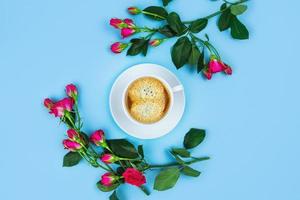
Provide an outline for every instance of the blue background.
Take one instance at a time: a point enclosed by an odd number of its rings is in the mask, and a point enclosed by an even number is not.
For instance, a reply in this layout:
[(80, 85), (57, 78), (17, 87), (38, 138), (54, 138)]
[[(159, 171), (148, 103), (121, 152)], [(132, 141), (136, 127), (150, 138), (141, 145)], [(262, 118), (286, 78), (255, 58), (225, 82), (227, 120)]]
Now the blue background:
[[(48, 97), (59, 99), (64, 95), (64, 86), (71, 82), (78, 84), (80, 92), (80, 107), (84, 122), (84, 130), (89, 133), (102, 127), (111, 139), (125, 137), (136, 143), (145, 144), (145, 150), (150, 162), (159, 163), (170, 162), (166, 148), (181, 145), (184, 134), (192, 127), (206, 128), (208, 136), (203, 144), (192, 152), (198, 156), (206, 155), (211, 156), (212, 160), (193, 165), (204, 173), (198, 178), (182, 177), (174, 189), (163, 192), (153, 191), (151, 196), (147, 197), (139, 190), (129, 185), (122, 186), (118, 193), (123, 200), (194, 199), (215, 200), (220, 199), (241, 200), (280, 200), (284, 199), (299, 200), (300, 174), (300, 136), (299, 119), (300, 109), (299, 78), (300, 68), (298, 60), (299, 56), (299, 1), (294, 0), (277, 2), (269, 0), (248, 2), (249, 10), (241, 18), (250, 30), (250, 39), (245, 41), (232, 40), (228, 32), (219, 33), (215, 25), (215, 19), (211, 20), (205, 32), (209, 34), (212, 42), (221, 53), (225, 61), (233, 66), (234, 73), (231, 77), (220, 74), (214, 76), (211, 81), (207, 81), (187, 67), (177, 71), (171, 61), (169, 52), (174, 39), (155, 49), (150, 49), (148, 56), (129, 57), (112, 54), (109, 49), (111, 43), (120, 39), (119, 32), (109, 26), (110, 17), (129, 17), (126, 11), (127, 7), (133, 5), (144, 7), (151, 4), (160, 5), (158, 0), (154, 0), (150, 3), (138, 0), (111, 0), (107, 1), (93, 0), (84, 1), (78, 0), (0, 0), (0, 83), (1, 93), (0, 198), (6, 200), (27, 199), (36, 200), (71, 199), (75, 200), (86, 199), (92, 200), (105, 199), (109, 194), (98, 191), (95, 185), (103, 171), (89, 167), (83, 162), (73, 168), (62, 168), (62, 157), (66, 153), (61, 144), (66, 129), (47, 113), (42, 104), (43, 98)], [(144, 141), (130, 137), (120, 130), (111, 117), (108, 104), (108, 96), (113, 82), (122, 71), (136, 63), (151, 62), (163, 65), (176, 74), (185, 86), (187, 102), (185, 115), (174, 131), (162, 138)], [(221, 1), (211, 2), (207, 0), (176, 0), (167, 8), (179, 12), (184, 20), (194, 19), (200, 16), (204, 16), (218, 9)], [(139, 16), (135, 18), (137, 23), (155, 24)], [(154, 171), (148, 174), (148, 186), (152, 186)]]

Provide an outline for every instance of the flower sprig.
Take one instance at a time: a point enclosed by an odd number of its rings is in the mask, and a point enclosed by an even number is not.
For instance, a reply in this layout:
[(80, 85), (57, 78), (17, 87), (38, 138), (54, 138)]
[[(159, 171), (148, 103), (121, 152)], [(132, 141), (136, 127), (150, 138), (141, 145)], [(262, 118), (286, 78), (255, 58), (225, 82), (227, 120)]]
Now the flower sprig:
[[(67, 97), (55, 102), (48, 98), (44, 100), (44, 106), (48, 109), (49, 113), (60, 119), (60, 121), (67, 126), (66, 137), (62, 142), (65, 149), (69, 151), (64, 157), (63, 162), (63, 167), (71, 167), (76, 165), (83, 159), (87, 161), (92, 167), (99, 168), (104, 170), (97, 185), (98, 189), (104, 192), (113, 192), (109, 199), (118, 199), (116, 189), (123, 184), (131, 184), (141, 189), (146, 195), (151, 194), (145, 186), (147, 181), (145, 175), (148, 170), (161, 169), (156, 177), (153, 188), (158, 191), (162, 191), (174, 187), (181, 174), (189, 176), (196, 177), (200, 175), (199, 171), (190, 167), (191, 164), (209, 159), (209, 157), (193, 157), (190, 152), (190, 149), (194, 148), (200, 144), (205, 138), (205, 131), (201, 129), (191, 129), (185, 136), (183, 144), (184, 148), (174, 148), (170, 149), (170, 153), (174, 159), (172, 163), (160, 165), (153, 165), (148, 163), (144, 155), (143, 145), (136, 147), (126, 139), (107, 139), (103, 130), (96, 130), (89, 136), (82, 131), (83, 125), (79, 112), (78, 105), (78, 91), (75, 85), (69, 83), (66, 88)], [(165, 177), (169, 177), (167, 180)]]
[[(124, 39), (139, 33), (144, 33), (144, 36), (131, 39), (129, 42), (117, 42), (111, 45), (112, 52), (116, 53), (120, 53), (128, 48), (127, 55), (132, 56), (140, 54), (147, 55), (148, 49), (149, 46), (156, 47), (160, 45), (165, 41), (171, 38), (177, 37), (178, 38), (171, 50), (171, 57), (173, 62), (177, 69), (179, 69), (185, 65), (188, 64), (197, 68), (197, 73), (201, 72), (207, 79), (211, 79), (213, 74), (221, 72), (228, 75), (232, 75), (232, 68), (223, 62), (219, 53), (209, 39), (208, 35), (206, 33), (204, 39), (200, 39), (196, 34), (203, 31), (206, 27), (210, 19), (219, 15), (218, 23), (217, 24), (220, 31), (224, 31), (230, 29), (231, 36), (235, 39), (239, 39), (241, 40), (249, 38), (249, 33), (246, 27), (237, 17), (242, 14), (247, 10), (247, 6), (244, 4), (249, 0), (240, 0), (236, 2), (230, 2), (226, 0), (222, 0), (224, 1), (219, 10), (207, 16), (191, 21), (182, 21), (179, 15), (175, 12), (168, 12), (164, 7), (152, 6), (142, 9), (135, 7), (129, 7), (128, 12), (133, 15), (138, 15), (142, 14), (153, 20), (161, 21), (162, 25), (156, 28), (142, 27), (135, 25), (132, 19), (124, 19), (124, 20), (116, 18), (111, 19), (110, 24), (116, 28), (121, 30), (121, 34)], [(166, 6), (172, 1), (170, 0), (163, 0), (163, 5)], [(157, 34), (161, 35), (153, 39), (152, 38)]]

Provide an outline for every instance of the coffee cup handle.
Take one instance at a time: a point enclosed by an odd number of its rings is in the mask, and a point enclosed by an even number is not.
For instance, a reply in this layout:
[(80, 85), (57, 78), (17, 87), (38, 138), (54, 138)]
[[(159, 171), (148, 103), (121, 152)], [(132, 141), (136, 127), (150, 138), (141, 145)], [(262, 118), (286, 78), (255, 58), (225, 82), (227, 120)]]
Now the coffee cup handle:
[(175, 93), (183, 90), (183, 86), (181, 85), (176, 85), (178, 86), (174, 86), (172, 89), (172, 93), (173, 91)]

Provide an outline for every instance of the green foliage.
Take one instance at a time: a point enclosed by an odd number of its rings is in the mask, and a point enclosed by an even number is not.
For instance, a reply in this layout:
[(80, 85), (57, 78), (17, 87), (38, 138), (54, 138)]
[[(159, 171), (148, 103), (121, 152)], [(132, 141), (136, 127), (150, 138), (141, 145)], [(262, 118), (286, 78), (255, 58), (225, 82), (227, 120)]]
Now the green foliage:
[(155, 190), (162, 191), (167, 190), (175, 186), (176, 183), (180, 176), (180, 170), (176, 167), (172, 168), (168, 168), (161, 171), (160, 172), (156, 177), (155, 179), (154, 188)]
[(189, 28), (191, 32), (196, 33), (198, 33), (204, 29), (205, 29), (208, 23), (208, 19), (204, 18), (196, 20), (191, 23)]
[(166, 6), (173, 0), (161, 0), (163, 1), (163, 5)]
[(155, 6), (150, 6), (148, 7), (143, 10), (143, 14), (152, 19), (156, 20), (161, 21), (166, 19), (168, 15), (168, 13), (163, 7)]
[(176, 32), (175, 32), (171, 29), (169, 25), (165, 25), (165, 26), (159, 28), (158, 31), (159, 33), (167, 37), (168, 38), (170, 38), (176, 36)]
[(109, 200), (119, 200), (118, 196), (117, 195), (116, 190), (110, 195)]
[(231, 13), (234, 15), (240, 15), (244, 13), (247, 9), (247, 5), (239, 4), (235, 5), (232, 5), (230, 8)]
[(249, 33), (245, 25), (241, 22), (240, 22), (236, 16), (233, 16), (230, 23), (231, 31), (231, 36), (236, 39), (241, 39), (239, 40), (248, 39), (249, 37)]
[(123, 158), (132, 158), (130, 159), (138, 158), (139, 155), (133, 144), (132, 144), (128, 141), (124, 139), (113, 139), (111, 140), (107, 140), (107, 142), (110, 148), (114, 153), (116, 155)]
[(133, 56), (137, 55), (141, 53), (145, 56), (147, 55), (148, 48), (149, 44), (149, 40), (148, 40), (141, 38), (135, 38), (131, 40), (132, 45), (130, 47), (127, 52), (127, 55)]
[(78, 164), (82, 158), (80, 154), (77, 152), (69, 152), (64, 156), (63, 161), (63, 167), (70, 167), (74, 166)]
[(182, 157), (187, 158), (191, 156), (189, 151), (183, 148), (173, 148), (172, 151), (173, 153)]
[(188, 37), (184, 36), (184, 37), (179, 38), (175, 44), (174, 45), (171, 52), (172, 60), (177, 69), (181, 68), (184, 64), (186, 64), (190, 56), (191, 48), (192, 50), (192, 45)]
[(167, 20), (167, 21), (171, 29), (175, 32), (177, 36), (180, 36), (184, 34), (188, 29), (182, 22), (179, 16), (176, 12), (172, 12), (168, 15)]
[(181, 172), (185, 175), (195, 177), (197, 177), (202, 173), (188, 166), (184, 166), (186, 167), (183, 167)]
[(121, 184), (117, 182), (118, 183), (113, 184), (110, 186), (106, 186), (102, 185), (100, 181), (97, 183), (97, 188), (103, 192), (109, 192), (114, 190)]
[(188, 149), (189, 149), (193, 148), (197, 146), (204, 140), (205, 136), (205, 131), (206, 130), (193, 128), (189, 130), (189, 132), (185, 135), (184, 139), (184, 143), (183, 143), (185, 148)]

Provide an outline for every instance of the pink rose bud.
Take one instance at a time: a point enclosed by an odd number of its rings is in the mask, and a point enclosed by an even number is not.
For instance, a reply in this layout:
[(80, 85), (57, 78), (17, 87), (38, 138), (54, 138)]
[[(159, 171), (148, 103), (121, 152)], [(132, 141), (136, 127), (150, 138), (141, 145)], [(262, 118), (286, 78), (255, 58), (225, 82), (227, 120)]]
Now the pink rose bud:
[(223, 63), (217, 59), (216, 58), (215, 56), (211, 56), (210, 60), (208, 64), (208, 67), (211, 73), (215, 73), (223, 71)]
[(76, 86), (74, 84), (70, 84), (66, 86), (66, 91), (67, 95), (75, 100), (77, 99), (78, 92)]
[(164, 39), (155, 39), (151, 41), (150, 40), (149, 44), (154, 47), (156, 47), (160, 45), (162, 42), (163, 44)]
[(44, 106), (49, 110), (51, 110), (52, 106), (53, 108), (54, 103), (51, 99), (47, 98), (44, 100)]
[(110, 164), (115, 162), (119, 160), (120, 159), (116, 156), (108, 153), (104, 154), (100, 157), (100, 159), (103, 163)]
[(128, 37), (132, 35), (136, 32), (135, 29), (129, 28), (125, 28), (121, 29), (121, 34), (123, 38), (124, 38)]
[(114, 53), (120, 53), (128, 47), (128, 44), (126, 43), (117, 42), (111, 45), (111, 51)]
[(226, 64), (224, 62), (223, 65), (224, 70), (223, 71), (228, 75), (232, 75), (232, 68)]
[(204, 76), (209, 80), (212, 78), (212, 73), (207, 69), (206, 69), (202, 71)]
[(118, 29), (122, 29), (123, 28), (128, 26), (123, 22), (123, 20), (116, 18), (112, 18), (110, 21), (110, 25)]
[(142, 12), (139, 8), (135, 7), (129, 7), (128, 10), (129, 13), (133, 15), (136, 15), (141, 13)]
[(132, 19), (130, 19), (126, 18), (125, 20), (124, 18), (124, 23), (128, 25), (128, 28), (132, 28), (136, 26), (135, 25)]
[(63, 139), (63, 144), (65, 148), (66, 149), (67, 149), (74, 152), (82, 148), (82, 146), (78, 143), (69, 139), (65, 139), (64, 141)]
[(100, 181), (102, 185), (106, 186), (110, 186), (114, 183), (120, 178), (118, 177), (113, 174), (109, 172), (106, 173), (101, 176), (101, 180)]
[(50, 111), (50, 113), (55, 115), (55, 117), (63, 117), (65, 113), (65, 111), (70, 111), (68, 112), (72, 111), (74, 103), (74, 100), (71, 98), (65, 98), (55, 103), (52, 107)]
[(80, 135), (73, 129), (69, 129), (67, 132), (67, 134), (69, 138), (70, 139), (74, 141), (75, 139), (76, 141), (76, 137), (77, 139)]
[(90, 141), (94, 143), (96, 146), (100, 146), (105, 147), (106, 145), (104, 133), (102, 130), (98, 130), (94, 132), (90, 137)]

